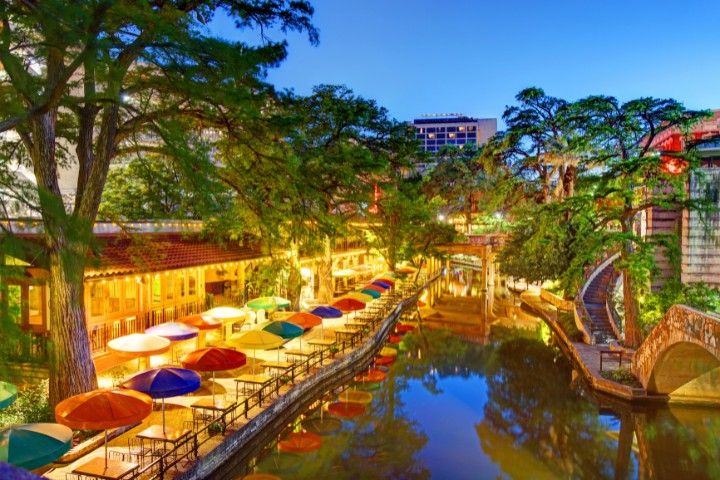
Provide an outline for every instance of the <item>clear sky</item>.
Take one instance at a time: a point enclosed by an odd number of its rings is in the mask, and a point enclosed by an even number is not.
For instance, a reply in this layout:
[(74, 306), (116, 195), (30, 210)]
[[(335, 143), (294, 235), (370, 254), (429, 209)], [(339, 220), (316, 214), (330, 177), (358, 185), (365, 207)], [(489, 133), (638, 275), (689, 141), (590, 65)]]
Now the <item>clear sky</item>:
[[(411, 120), (425, 113), (461, 113), (472, 116), (500, 118), (506, 105), (514, 104), (514, 97), (523, 87), (538, 86), (551, 95), (571, 100), (594, 94), (613, 95), (624, 101), (641, 96), (670, 97), (683, 102), (687, 108), (720, 108), (720, 2), (687, 0), (547, 0), (543, 1), (507, 0), (490, 1), (482, 0), (310, 0), (315, 9), (314, 23), (320, 31), (320, 46), (312, 47), (304, 35), (289, 34), (289, 58), (271, 72), (267, 79), (279, 88), (291, 89), (304, 96), (317, 84), (345, 84), (363, 97), (374, 99), (399, 120)], [(220, 36), (230, 36), (228, 25), (219, 20), (210, 27)]]

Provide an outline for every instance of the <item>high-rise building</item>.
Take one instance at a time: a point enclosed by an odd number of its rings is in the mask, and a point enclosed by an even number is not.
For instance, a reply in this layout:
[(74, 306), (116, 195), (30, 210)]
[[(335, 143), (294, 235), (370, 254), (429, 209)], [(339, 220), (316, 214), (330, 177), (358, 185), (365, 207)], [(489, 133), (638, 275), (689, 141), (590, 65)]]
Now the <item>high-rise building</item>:
[(451, 114), (430, 114), (414, 120), (411, 124), (415, 127), (418, 139), (422, 141), (422, 147), (424, 151), (436, 152), (444, 145), (455, 145), (461, 147), (468, 144), (481, 145), (486, 143), (497, 131), (497, 119), (479, 119), (456, 113)]

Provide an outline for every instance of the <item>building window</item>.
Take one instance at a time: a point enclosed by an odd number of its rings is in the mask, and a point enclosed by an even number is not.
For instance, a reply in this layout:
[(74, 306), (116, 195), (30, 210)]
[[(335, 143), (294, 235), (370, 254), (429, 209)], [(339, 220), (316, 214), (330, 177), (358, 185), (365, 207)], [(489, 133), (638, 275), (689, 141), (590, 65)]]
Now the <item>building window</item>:
[(430, 133), (427, 137), (430, 139), (434, 139), (435, 138), (435, 134)]
[(185, 272), (175, 272), (175, 290), (178, 294), (180, 299), (184, 298), (186, 290), (185, 287)]
[(37, 285), (28, 285), (28, 305), (29, 309), (28, 322), (31, 325), (43, 325), (43, 316), (44, 294), (44, 287)]
[(104, 288), (101, 282), (91, 282), (90, 289), (90, 313), (91, 317), (102, 316), (104, 313)]
[(458, 126), (458, 130), (459, 132), (463, 132), (465, 131), (465, 127), (464, 126), (460, 126), (459, 128)]
[(125, 283), (125, 311), (133, 311), (137, 309), (137, 297), (138, 289), (137, 282), (127, 280)]
[(120, 287), (116, 279), (113, 281), (108, 283), (108, 314), (117, 313), (120, 311)]
[(162, 302), (162, 297), (161, 288), (162, 290), (161, 281), (159, 275), (155, 275), (153, 278), (151, 288), (151, 296), (153, 305), (158, 305)]
[(174, 279), (172, 275), (167, 274), (164, 276), (165, 280), (164, 284), (165, 290), (165, 300), (170, 300), (170, 301), (174, 299)]
[(197, 289), (196, 272), (194, 271), (190, 271), (188, 275), (188, 295), (192, 297), (193, 295), (194, 297), (197, 293)]
[(453, 138), (455, 138), (456, 134), (454, 133), (450, 133), (449, 132), (448, 137), (452, 139)]

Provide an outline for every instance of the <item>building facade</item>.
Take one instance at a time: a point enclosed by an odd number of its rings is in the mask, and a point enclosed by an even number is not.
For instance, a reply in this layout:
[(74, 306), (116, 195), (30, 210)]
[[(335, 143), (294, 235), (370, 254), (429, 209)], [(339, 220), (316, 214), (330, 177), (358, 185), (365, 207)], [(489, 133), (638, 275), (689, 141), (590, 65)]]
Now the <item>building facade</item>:
[(466, 145), (473, 144), (477, 146), (485, 144), (497, 131), (497, 119), (479, 119), (459, 114), (440, 114), (436, 115), (426, 115), (419, 119), (415, 119), (411, 124), (415, 127), (418, 140), (422, 140), (422, 150), (430, 152), (437, 152), (443, 145), (453, 145), (461, 148)]

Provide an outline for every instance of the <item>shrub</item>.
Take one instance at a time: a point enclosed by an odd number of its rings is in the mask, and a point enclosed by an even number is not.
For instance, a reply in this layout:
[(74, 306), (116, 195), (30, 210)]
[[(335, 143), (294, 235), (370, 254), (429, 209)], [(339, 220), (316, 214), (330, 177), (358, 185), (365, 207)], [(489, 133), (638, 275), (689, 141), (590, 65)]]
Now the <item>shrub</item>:
[(628, 386), (633, 387), (642, 387), (642, 386), (636, 377), (632, 373), (628, 368), (622, 367), (615, 368), (617, 369), (606, 371), (601, 371), (600, 374), (605, 379)]
[(54, 422), (54, 413), (52, 409), (49, 405), (49, 384), (48, 380), (43, 380), (39, 385), (31, 385), (19, 391), (17, 400), (11, 405), (0, 412), (0, 425), (5, 426), (15, 424), (49, 422)]

